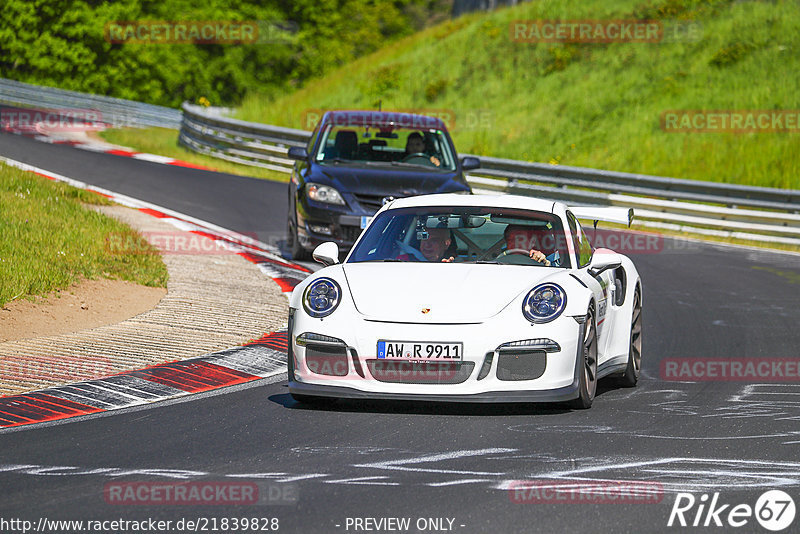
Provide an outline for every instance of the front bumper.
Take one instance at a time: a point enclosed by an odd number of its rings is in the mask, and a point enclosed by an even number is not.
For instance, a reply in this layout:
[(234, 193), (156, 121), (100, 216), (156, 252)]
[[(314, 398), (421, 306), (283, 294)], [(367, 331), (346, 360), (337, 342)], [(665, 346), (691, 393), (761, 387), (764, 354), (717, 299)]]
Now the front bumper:
[(298, 236), (299, 244), (307, 250), (312, 250), (321, 243), (328, 242), (335, 242), (341, 250), (349, 250), (358, 238), (363, 229), (363, 225), (371, 214), (359, 213), (345, 213), (305, 207), (297, 213)]
[[(584, 326), (566, 315), (548, 324), (532, 325), (523, 320), (510, 324), (502, 315), (480, 324), (405, 324), (363, 320), (336, 320), (331, 316), (322, 321), (308, 317), (299, 311), (290, 322), (289, 342), (292, 371), (289, 382), (290, 392), (305, 395), (360, 399), (427, 400), (457, 402), (560, 402), (577, 398), (579, 394), (578, 373)], [(394, 360), (383, 360), (376, 357), (378, 340), (408, 340), (463, 343), (463, 361), (459, 364), (420, 363), (416, 364)], [(559, 349), (538, 350), (539, 345), (525, 349), (508, 348), (508, 343), (526, 340), (546, 340), (555, 342)], [(298, 343), (298, 337), (308, 332), (338, 340), (342, 343), (330, 343), (324, 348), (307, 341)]]

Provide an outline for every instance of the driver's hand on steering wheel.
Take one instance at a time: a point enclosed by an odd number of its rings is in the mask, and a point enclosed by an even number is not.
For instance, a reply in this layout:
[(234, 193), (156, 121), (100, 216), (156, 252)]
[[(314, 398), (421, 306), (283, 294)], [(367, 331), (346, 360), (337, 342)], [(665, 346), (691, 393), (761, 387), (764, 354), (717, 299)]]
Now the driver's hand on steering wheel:
[(529, 253), (529, 257), (534, 260), (540, 263), (544, 263), (549, 264), (549, 262), (546, 258), (546, 256), (543, 252), (533, 249), (531, 249)]
[(441, 164), (440, 160), (435, 156), (430, 156), (430, 160), (435, 166), (439, 167)]

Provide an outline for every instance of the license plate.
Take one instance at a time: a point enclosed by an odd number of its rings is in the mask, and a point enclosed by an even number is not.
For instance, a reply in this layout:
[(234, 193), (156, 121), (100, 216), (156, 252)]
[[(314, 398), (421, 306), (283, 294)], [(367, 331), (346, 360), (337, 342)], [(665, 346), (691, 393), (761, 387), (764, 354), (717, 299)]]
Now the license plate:
[(373, 217), (369, 216), (361, 216), (360, 223), (360, 228), (363, 229), (367, 227), (367, 226), (371, 221)]
[(387, 359), (417, 361), (461, 361), (463, 358), (463, 343), (419, 342), (400, 341), (378, 340), (377, 357), (380, 359)]

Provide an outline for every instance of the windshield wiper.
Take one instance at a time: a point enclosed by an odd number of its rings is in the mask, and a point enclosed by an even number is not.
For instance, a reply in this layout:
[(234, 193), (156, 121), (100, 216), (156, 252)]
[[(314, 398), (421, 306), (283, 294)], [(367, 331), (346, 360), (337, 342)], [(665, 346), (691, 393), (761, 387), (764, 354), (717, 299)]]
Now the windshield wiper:
[(398, 161), (393, 161), (390, 163), (394, 166), (408, 166), (428, 169), (432, 169), (437, 168), (426, 164), (418, 163), (414, 163)]

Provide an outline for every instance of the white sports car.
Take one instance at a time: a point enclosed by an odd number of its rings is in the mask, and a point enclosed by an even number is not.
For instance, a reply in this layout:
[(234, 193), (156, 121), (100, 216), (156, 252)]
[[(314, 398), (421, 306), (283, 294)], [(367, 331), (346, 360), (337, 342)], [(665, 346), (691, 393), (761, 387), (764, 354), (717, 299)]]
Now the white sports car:
[(340, 398), (366, 398), (480, 402), (545, 402), (570, 401), (576, 409), (591, 407), (599, 377), (617, 375), (622, 385), (635, 386), (640, 374), (642, 289), (639, 274), (630, 259), (607, 249), (593, 249), (578, 219), (630, 224), (634, 212), (623, 208), (571, 208), (561, 203), (510, 195), (494, 196), (448, 194), (421, 196), (395, 200), (385, 205), (370, 222), (342, 264), (336, 243), (323, 243), (314, 252), (314, 258), (326, 266), (296, 286), (290, 298), (288, 375), (290, 393), (299, 402), (315, 402)]

